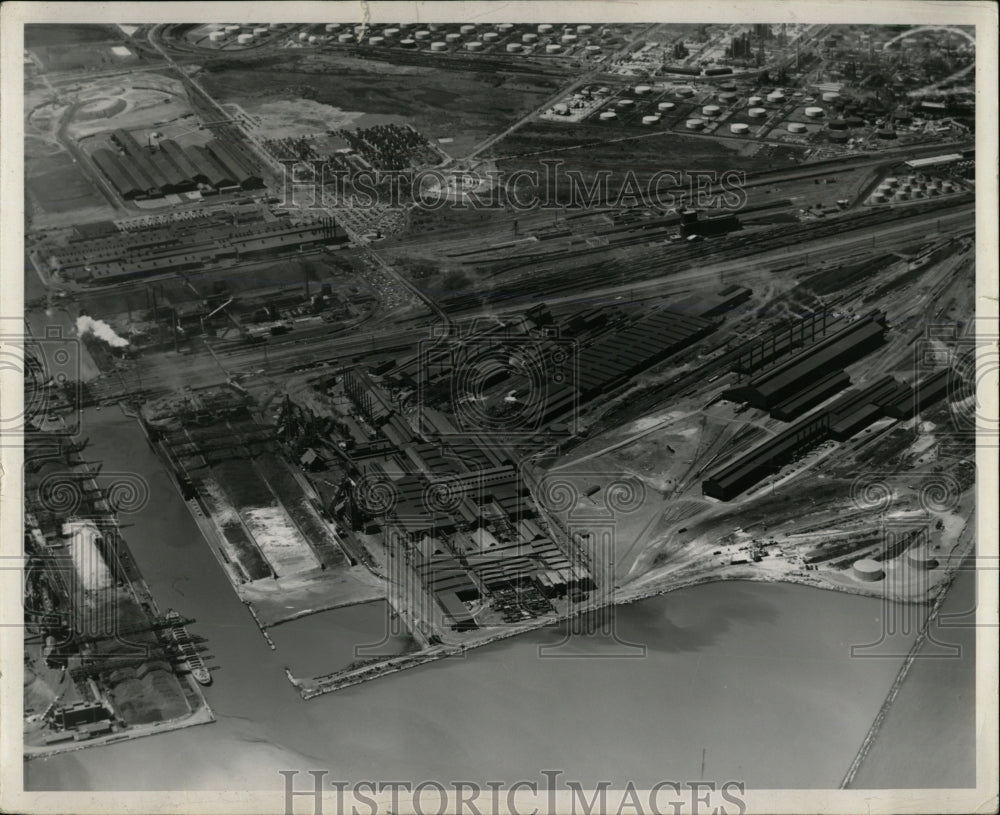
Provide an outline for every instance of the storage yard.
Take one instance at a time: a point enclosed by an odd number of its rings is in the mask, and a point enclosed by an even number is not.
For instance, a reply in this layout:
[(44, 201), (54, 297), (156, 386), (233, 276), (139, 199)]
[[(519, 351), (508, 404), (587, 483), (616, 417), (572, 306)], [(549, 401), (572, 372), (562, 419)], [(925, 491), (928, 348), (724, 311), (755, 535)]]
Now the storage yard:
[[(319, 677), (289, 677), (306, 698), (609, 605), (709, 579), (781, 580), (922, 602), (941, 590), (971, 545), (974, 474), (965, 423), (974, 409), (975, 153), (970, 94), (960, 81), (917, 103), (906, 92), (942, 79), (895, 30), (869, 26), (656, 26), (429, 22), (425, 24), (156, 24), (94, 43), (127, 45), (135, 70), (78, 76), (56, 64), (52, 44), (29, 44), (26, 267), (39, 294), (28, 307), (73, 323), (101, 373), (79, 387), (83, 405), (124, 406), (142, 426), (218, 562), (273, 649), (268, 628), (321, 610), (386, 598), (414, 647)], [(167, 654), (110, 677), (96, 668), (76, 690), (81, 702), (107, 704), (125, 723), (182, 718), (197, 709), (197, 691)], [(73, 567), (72, 579), (127, 605), (141, 577), (121, 578), (94, 538), (70, 514), (35, 518), (40, 550)], [(957, 72), (975, 64), (971, 40), (956, 32), (917, 42)], [(369, 179), (380, 173), (408, 180), (436, 172), (432, 204)], [(156, 631), (163, 618), (149, 597), (128, 609)], [(31, 691), (40, 701), (54, 694), (40, 664)], [(94, 645), (78, 638), (74, 659), (87, 669)], [(316, 186), (330, 177), (351, 179), (342, 189)]]

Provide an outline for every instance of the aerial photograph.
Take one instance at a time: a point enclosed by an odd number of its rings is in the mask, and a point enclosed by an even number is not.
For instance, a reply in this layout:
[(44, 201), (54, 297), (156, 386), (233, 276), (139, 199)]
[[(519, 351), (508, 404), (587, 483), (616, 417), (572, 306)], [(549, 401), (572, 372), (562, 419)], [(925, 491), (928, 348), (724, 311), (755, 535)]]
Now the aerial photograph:
[(23, 28), (23, 314), (3, 315), (3, 365), (22, 378), (20, 518), (3, 551), (22, 560), (23, 693), (3, 725), (16, 741), (26, 793), (151, 792), (198, 812), (198, 790), (268, 794), (287, 812), (755, 812), (753, 791), (974, 790), (983, 783), (979, 740), (995, 726), (995, 711), (977, 708), (977, 612), (977, 454), (984, 427), (998, 427), (979, 389), (997, 387), (997, 367), (981, 370), (998, 325), (977, 311), (977, 24), (864, 22), (656, 22), (562, 6), (549, 23), (481, 3), (401, 19), (339, 7), (331, 22), (273, 22), (281, 4), (245, 5), (242, 21), (164, 22), (28, 22)]

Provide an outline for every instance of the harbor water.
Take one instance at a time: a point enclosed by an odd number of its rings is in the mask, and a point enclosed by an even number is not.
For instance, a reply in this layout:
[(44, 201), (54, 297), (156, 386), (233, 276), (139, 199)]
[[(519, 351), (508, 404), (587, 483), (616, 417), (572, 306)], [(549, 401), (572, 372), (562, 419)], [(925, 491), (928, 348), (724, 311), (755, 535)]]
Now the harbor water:
[(285, 667), (303, 675), (335, 670), (355, 658), (355, 646), (380, 642), (387, 627), (386, 605), (373, 603), (290, 622), (271, 630), (278, 650), (271, 650), (232, 588), (137, 424), (115, 408), (86, 412), (84, 433), (92, 438), (85, 457), (104, 461), (104, 472), (136, 471), (149, 481), (155, 501), (123, 520), (125, 537), (158, 602), (196, 620), (188, 628), (206, 639), (215, 682), (205, 691), (218, 722), (108, 747), (84, 750), (25, 764), (25, 785), (34, 790), (284, 789), (279, 770), (323, 769), (346, 783), (371, 778), (416, 782), (423, 780), (542, 781), (541, 770), (560, 770), (565, 780), (643, 787), (665, 780), (743, 781), (750, 788), (831, 788), (839, 784), (895, 678), (902, 659), (852, 659), (850, 647), (878, 639), (884, 608), (879, 600), (793, 585), (733, 582), (700, 585), (616, 609), (618, 639), (644, 647), (641, 655), (605, 638), (574, 635), (566, 647), (540, 653), (540, 646), (559, 644), (566, 629), (548, 628), (305, 702), (286, 678)]

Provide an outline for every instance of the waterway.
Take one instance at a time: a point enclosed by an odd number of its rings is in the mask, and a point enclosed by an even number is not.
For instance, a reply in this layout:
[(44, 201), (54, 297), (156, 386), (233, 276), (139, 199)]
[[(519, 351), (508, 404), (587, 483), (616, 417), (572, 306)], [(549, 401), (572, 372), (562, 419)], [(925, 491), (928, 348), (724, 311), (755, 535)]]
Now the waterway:
[(206, 638), (216, 672), (206, 695), (219, 720), (214, 724), (26, 763), (25, 785), (34, 790), (282, 789), (281, 769), (326, 769), (339, 780), (541, 780), (540, 769), (561, 769), (564, 779), (649, 786), (663, 779), (742, 780), (751, 788), (832, 788), (840, 782), (895, 676), (902, 660), (852, 658), (851, 646), (877, 641), (884, 617), (881, 601), (792, 585), (735, 582), (700, 585), (618, 609), (616, 624), (621, 639), (646, 646), (643, 658), (616, 658), (623, 648), (602, 638), (574, 637), (567, 658), (540, 657), (539, 646), (560, 642), (561, 630), (547, 629), (305, 702), (285, 678), (285, 665), (304, 671), (334, 670), (352, 657), (354, 645), (379, 641), (386, 626), (385, 604), (377, 603), (289, 623), (273, 630), (278, 650), (271, 651), (229, 583), (138, 427), (116, 408), (86, 412), (87, 457), (104, 461), (104, 472), (128, 470), (148, 478), (155, 499), (136, 514), (122, 517), (128, 542), (161, 607), (173, 607), (196, 620), (190, 630)]

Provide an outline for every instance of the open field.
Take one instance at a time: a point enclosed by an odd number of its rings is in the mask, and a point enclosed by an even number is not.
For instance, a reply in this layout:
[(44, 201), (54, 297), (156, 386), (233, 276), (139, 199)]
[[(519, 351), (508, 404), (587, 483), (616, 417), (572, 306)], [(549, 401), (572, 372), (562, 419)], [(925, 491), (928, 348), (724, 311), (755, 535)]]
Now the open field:
[[(446, 149), (457, 156), (491, 133), (496, 132), (536, 106), (557, 87), (551, 78), (426, 68), (335, 55), (310, 53), (301, 55), (273, 55), (252, 61), (235, 60), (207, 65), (201, 77), (206, 89), (221, 102), (237, 102), (251, 114), (261, 117), (262, 137), (270, 136), (264, 131), (274, 112), (285, 114), (296, 103), (292, 118), (328, 126), (321, 129), (366, 127), (390, 120), (407, 122), (432, 140), (445, 137), (455, 139)], [(276, 136), (290, 126), (278, 117)], [(308, 107), (298, 111), (297, 103), (305, 99)], [(325, 116), (319, 105), (333, 108)]]

